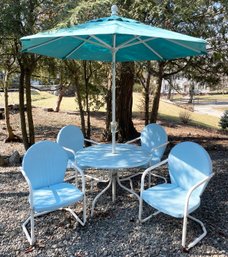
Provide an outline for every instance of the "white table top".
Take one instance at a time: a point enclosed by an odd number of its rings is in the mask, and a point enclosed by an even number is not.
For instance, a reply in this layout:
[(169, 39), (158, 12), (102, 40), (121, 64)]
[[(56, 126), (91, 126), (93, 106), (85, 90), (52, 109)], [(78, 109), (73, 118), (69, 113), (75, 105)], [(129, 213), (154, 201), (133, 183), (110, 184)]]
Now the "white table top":
[(132, 168), (141, 166), (146, 164), (150, 161), (151, 157), (148, 153), (143, 151), (141, 147), (131, 144), (116, 144), (116, 152), (114, 155), (112, 152), (112, 144), (99, 144), (88, 147), (84, 148), (76, 153), (76, 160), (77, 164), (81, 167), (95, 168), (100, 169), (115, 169)]

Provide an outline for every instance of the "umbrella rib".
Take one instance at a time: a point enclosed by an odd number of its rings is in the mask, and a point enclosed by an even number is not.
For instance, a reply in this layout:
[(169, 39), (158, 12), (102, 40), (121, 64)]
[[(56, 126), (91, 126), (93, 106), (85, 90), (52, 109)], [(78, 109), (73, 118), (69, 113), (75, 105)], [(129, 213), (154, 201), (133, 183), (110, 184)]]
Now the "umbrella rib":
[(134, 38), (139, 40), (139, 41), (129, 44), (127, 44), (122, 47), (121, 48), (121, 49), (124, 48), (136, 45), (141, 44), (143, 42), (151, 41), (157, 39), (155, 38), (148, 38), (144, 40), (143, 41), (140, 37), (136, 37)]
[(102, 44), (102, 46), (109, 48), (107, 49), (112, 49), (112, 47), (102, 40), (97, 37), (98, 36), (93, 35), (90, 37), (92, 37)]
[(127, 45), (128, 48), (129, 44), (128, 46), (127, 43), (128, 44), (136, 39), (136, 40), (140, 37), (138, 36), (134, 36), (134, 37), (130, 39), (127, 41), (126, 41), (118, 46), (117, 48), (120, 49), (124, 48), (126, 45)]
[[(92, 40), (87, 39), (77, 36), (73, 36), (73, 37), (83, 41), (86, 43), (91, 43), (89, 44), (97, 45), (103, 47), (109, 48), (111, 47), (106, 47), (106, 45), (98, 43), (99, 42), (90, 41)], [(92, 35), (89, 36), (92, 37)]]
[(42, 46), (44, 46), (51, 43), (56, 41), (62, 38), (63, 37), (59, 37), (52, 39), (48, 41), (41, 43), (31, 47), (27, 47), (29, 48), (23, 50), (24, 52), (32, 50)]
[(146, 42), (151, 41), (157, 39), (155, 38), (148, 38), (144, 40), (143, 40), (139, 37), (135, 37), (135, 39), (140, 40), (136, 42), (131, 44), (125, 44), (124, 47), (120, 47), (122, 48), (126, 48), (127, 47), (136, 45), (141, 44), (143, 44), (151, 51), (162, 60), (165, 59), (160, 55), (152, 48), (147, 44), (146, 43)]
[(187, 46), (181, 43), (170, 39), (166, 39), (166, 40), (178, 45), (182, 46), (183, 47), (198, 53), (200, 53), (202, 52), (189, 46)]
[[(86, 42), (85, 40), (84, 42), (80, 42), (82, 43), (76, 47), (72, 50), (64, 57), (62, 58), (65, 59), (69, 58), (69, 56), (70, 56), (81, 48)], [(89, 36), (88, 39), (90, 38)]]
[(141, 42), (151, 51), (162, 60), (164, 60), (164, 58), (159, 54), (151, 47), (146, 43), (143, 41)]

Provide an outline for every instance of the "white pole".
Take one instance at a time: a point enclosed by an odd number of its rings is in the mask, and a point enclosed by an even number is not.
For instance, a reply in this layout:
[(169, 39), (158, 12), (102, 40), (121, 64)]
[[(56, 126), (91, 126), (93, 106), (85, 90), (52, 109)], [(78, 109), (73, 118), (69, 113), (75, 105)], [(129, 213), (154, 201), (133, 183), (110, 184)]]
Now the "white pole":
[(116, 100), (116, 36), (114, 33), (113, 37), (113, 41), (112, 58), (112, 120), (111, 124), (112, 140), (112, 153), (115, 154), (116, 152), (115, 146), (116, 142), (116, 126), (117, 128), (116, 119), (116, 110), (115, 106)]

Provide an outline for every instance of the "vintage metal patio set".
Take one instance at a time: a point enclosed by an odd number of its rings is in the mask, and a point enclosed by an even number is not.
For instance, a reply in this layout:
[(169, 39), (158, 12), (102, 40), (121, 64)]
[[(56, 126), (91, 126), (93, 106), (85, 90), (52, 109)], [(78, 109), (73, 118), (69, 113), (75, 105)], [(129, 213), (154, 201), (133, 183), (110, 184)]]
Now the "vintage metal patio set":
[[(140, 137), (135, 140), (139, 140), (141, 144), (135, 144), (131, 141), (121, 144), (116, 144), (116, 152), (112, 153), (112, 144), (99, 144), (95, 142), (92, 146), (84, 147), (84, 137), (79, 127), (73, 125), (69, 125), (62, 128), (59, 133), (56, 142), (46, 141), (42, 141), (38, 142), (28, 149), (23, 159), (22, 168), (22, 172), (29, 186), (29, 193), (30, 213), (29, 217), (23, 224), (23, 229), (30, 244), (35, 244), (34, 221), (35, 217), (60, 209), (64, 209), (70, 212), (79, 223), (84, 226), (86, 222), (86, 189), (87, 169), (102, 170), (109, 173), (108, 185), (95, 197), (92, 203), (91, 216), (93, 216), (96, 203), (99, 198), (110, 188), (112, 188), (112, 200), (115, 201), (116, 197), (116, 183), (121, 187), (136, 197), (139, 202), (139, 212), (138, 217), (140, 222), (144, 222), (153, 216), (161, 212), (176, 218), (183, 218), (182, 246), (184, 250), (188, 250), (200, 241), (207, 233), (205, 228), (202, 222), (190, 215), (194, 211), (200, 206), (201, 196), (208, 182), (213, 175), (212, 170), (212, 163), (208, 154), (204, 148), (198, 144), (193, 142), (182, 142), (173, 147), (168, 155), (167, 159), (161, 160), (168, 143), (167, 135), (163, 127), (158, 124), (149, 124), (143, 130)], [(188, 218), (198, 222), (202, 228), (203, 232), (200, 236), (186, 246), (187, 220)], [(134, 190), (132, 182), (132, 178), (139, 173), (134, 173), (136, 169), (132, 169), (132, 173), (127, 177), (121, 175), (124, 169), (141, 168), (136, 170), (142, 170), (140, 194), (137, 194)], [(83, 203), (83, 214), (81, 218), (69, 207), (81, 200)], [(142, 215), (144, 202), (158, 211), (145, 218)], [(66, 171), (69, 167), (74, 174), (75, 180), (74, 184), (64, 180)], [(158, 170), (162, 165), (167, 165), (170, 181), (160, 175)], [(152, 176), (162, 178), (165, 182), (155, 185), (153, 184)], [(27, 231), (27, 226), (30, 221), (31, 231)], [(129, 180), (129, 187), (122, 183)], [(78, 182), (79, 178), (81, 181), (79, 190)]]
[[(112, 6), (112, 16), (89, 21), (83, 24), (76, 25), (66, 28), (56, 29), (21, 38), (22, 46), (22, 52), (27, 53), (39, 54), (64, 59), (91, 60), (112, 62), (112, 120), (111, 124), (112, 144), (95, 144), (89, 147), (84, 147), (84, 137), (79, 127), (70, 125), (63, 128), (59, 133), (56, 142), (45, 141), (39, 142), (30, 147), (23, 158), (22, 172), (28, 183), (29, 189), (30, 217), (23, 223), (23, 229), (30, 244), (35, 244), (34, 225), (34, 218), (49, 212), (64, 208), (69, 211), (82, 226), (86, 224), (86, 205), (85, 180), (89, 175), (85, 172), (89, 168), (100, 170), (110, 170), (108, 184), (93, 200), (91, 211), (92, 217), (97, 200), (110, 188), (112, 188), (112, 200), (115, 201), (116, 195), (116, 184), (135, 196), (139, 202), (139, 221), (144, 222), (159, 212), (178, 218), (183, 218), (182, 246), (186, 251), (199, 242), (207, 233), (203, 223), (190, 215), (194, 211), (200, 206), (201, 196), (208, 182), (213, 175), (211, 159), (203, 147), (193, 142), (181, 142), (171, 149), (167, 159), (162, 160), (168, 141), (164, 128), (157, 124), (150, 124), (142, 130), (138, 145), (132, 141), (121, 144), (117, 144), (115, 140), (117, 125), (116, 120), (115, 107), (116, 87), (115, 89), (116, 62), (153, 60), (162, 61), (206, 54), (206, 40), (189, 36), (144, 24), (138, 21), (118, 16), (116, 6)], [(186, 245), (187, 222), (188, 218), (198, 222), (204, 232), (190, 244)], [(153, 176), (162, 177), (154, 170), (163, 165), (167, 165), (170, 181), (164, 179), (164, 183), (156, 185), (145, 187), (145, 180), (148, 175), (150, 183)], [(132, 168), (142, 168), (140, 195), (133, 190), (132, 178), (137, 174), (132, 173), (129, 177), (122, 177), (120, 171)], [(81, 180), (81, 189), (76, 185), (64, 180), (67, 168), (72, 168)], [(83, 217), (79, 218), (69, 206), (80, 201), (83, 201)], [(155, 213), (146, 218), (142, 217), (143, 204), (144, 202), (156, 209)], [(26, 228), (29, 222), (31, 226), (31, 232)], [(130, 188), (125, 185), (124, 181), (129, 181)]]

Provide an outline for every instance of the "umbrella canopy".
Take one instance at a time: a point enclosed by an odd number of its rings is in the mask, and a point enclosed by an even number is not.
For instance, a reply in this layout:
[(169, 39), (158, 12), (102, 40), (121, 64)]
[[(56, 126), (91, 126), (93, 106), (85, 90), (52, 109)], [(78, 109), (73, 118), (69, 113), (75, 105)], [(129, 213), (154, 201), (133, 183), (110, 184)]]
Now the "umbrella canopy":
[(60, 29), (55, 29), (29, 36), (21, 37), (22, 47), (22, 52), (34, 53), (62, 59), (92, 60), (101, 61), (112, 62), (112, 123), (111, 127), (112, 131), (113, 154), (115, 151), (115, 137), (116, 129), (115, 106), (115, 62), (135, 61), (156, 60), (161, 61), (199, 55), (206, 54), (206, 41), (202, 39), (193, 37), (163, 29), (147, 25), (135, 20), (117, 16), (117, 6), (112, 6), (112, 15), (108, 17), (92, 20), (82, 24)]

